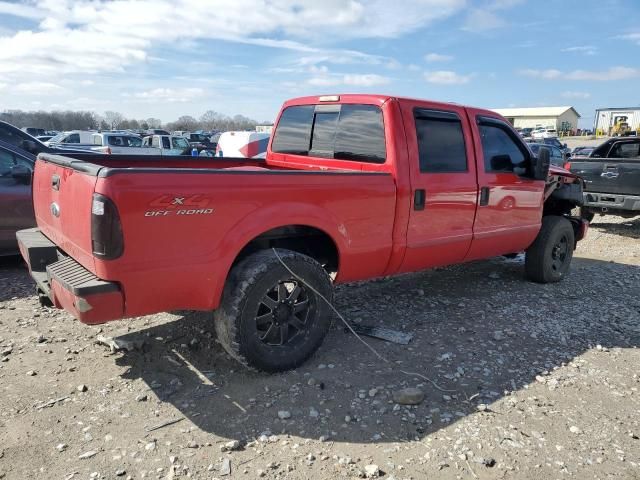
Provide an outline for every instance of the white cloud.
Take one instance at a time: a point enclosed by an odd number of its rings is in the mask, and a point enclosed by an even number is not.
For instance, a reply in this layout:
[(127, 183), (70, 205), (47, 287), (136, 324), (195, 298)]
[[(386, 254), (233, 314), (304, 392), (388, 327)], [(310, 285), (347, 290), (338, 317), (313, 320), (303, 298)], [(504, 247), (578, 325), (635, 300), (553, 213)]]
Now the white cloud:
[(20, 31), (13, 35), (0, 37), (0, 73), (25, 74), (53, 73), (60, 75), (70, 72), (117, 72), (130, 65), (148, 60), (150, 48), (158, 44), (172, 44), (203, 39), (213, 39), (313, 53), (322, 51), (310, 45), (316, 38), (392, 38), (454, 14), (465, 6), (465, 0), (399, 0), (392, 4), (384, 0), (374, 0), (366, 3), (362, 0), (327, 0), (320, 2), (313, 0), (240, 0), (225, 3), (223, 7), (194, 0), (122, 0), (110, 2), (98, 2), (91, 0), (33, 0), (27, 4), (0, 2), (0, 12), (41, 21), (37, 29)]
[(566, 91), (561, 93), (561, 96), (565, 98), (574, 99), (587, 99), (591, 97), (591, 94), (587, 92), (573, 91)]
[(507, 26), (507, 22), (500, 16), (496, 12), (509, 9), (524, 3), (526, 0), (491, 0), (480, 8), (472, 8), (467, 15), (462, 29), (474, 33), (480, 33), (501, 28)]
[(570, 53), (581, 53), (585, 55), (595, 55), (597, 51), (597, 47), (589, 45), (582, 46), (577, 46), (569, 47), (561, 49), (561, 52)]
[(433, 71), (431, 72), (425, 72), (424, 76), (425, 80), (429, 83), (447, 85), (460, 85), (468, 83), (471, 79), (473, 75), (462, 75), (457, 73), (453, 71)]
[(439, 62), (447, 62), (452, 61), (454, 57), (453, 56), (435, 53), (430, 53), (424, 56), (425, 60), (425, 61), (430, 63)]
[(325, 71), (320, 73), (320, 75), (310, 78), (307, 82), (309, 85), (321, 87), (327, 87), (331, 86), (344, 85), (362, 87), (370, 87), (384, 85), (390, 82), (390, 78), (375, 74), (329, 74)]
[(17, 16), (18, 17), (32, 19), (38, 19), (42, 18), (42, 12), (36, 7), (31, 6), (18, 3), (8, 2), (4, 1), (0, 1), (0, 14), (7, 15)]
[(390, 78), (375, 74), (347, 74), (343, 76), (343, 83), (346, 85), (367, 87), (383, 85), (390, 83)]
[(203, 89), (199, 88), (157, 88), (146, 91), (135, 93), (131, 95), (127, 95), (141, 100), (153, 102), (159, 102), (182, 103), (191, 101), (203, 96), (205, 93)]
[(555, 80), (594, 81), (610, 81), (625, 80), (640, 77), (640, 69), (630, 67), (619, 66), (615, 67), (611, 67), (605, 70), (590, 71), (582, 70), (575, 70), (567, 72), (563, 72), (555, 69), (540, 70), (534, 69), (525, 69), (518, 72), (520, 75), (547, 80)]
[(628, 40), (640, 45), (640, 32), (633, 32), (631, 33), (617, 36), (614, 38)]
[(518, 72), (521, 75), (530, 77), (535, 78), (546, 79), (548, 80), (560, 78), (563, 74), (560, 70), (554, 69), (539, 70), (537, 69), (523, 69)]
[(57, 93), (63, 91), (64, 89), (58, 85), (48, 82), (42, 82), (35, 81), (31, 82), (23, 82), (16, 85), (12, 90), (19, 93), (35, 94), (40, 95), (48, 95), (53, 93)]
[(505, 26), (506, 22), (500, 17), (491, 11), (478, 9), (472, 9), (467, 16), (467, 17), (463, 26), (463, 30), (476, 33), (497, 29)]

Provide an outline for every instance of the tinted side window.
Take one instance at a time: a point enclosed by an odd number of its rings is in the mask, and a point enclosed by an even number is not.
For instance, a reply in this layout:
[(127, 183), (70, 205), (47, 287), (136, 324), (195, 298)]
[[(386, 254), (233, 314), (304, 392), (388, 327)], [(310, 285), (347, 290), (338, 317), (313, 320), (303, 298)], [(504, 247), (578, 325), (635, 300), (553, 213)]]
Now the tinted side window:
[(420, 171), (433, 173), (452, 172), (467, 172), (467, 160), (463, 132), (460, 119), (456, 114), (448, 112), (439, 112), (416, 109), (414, 113), (418, 146)]
[(640, 143), (619, 143), (614, 146), (611, 152), (610, 157), (615, 158), (636, 158), (640, 157)]
[(341, 107), (335, 143), (334, 154), (335, 159), (351, 160), (378, 163), (384, 163), (386, 155), (383, 120), (380, 108), (372, 105), (349, 105), (345, 104)]
[(313, 119), (315, 107), (312, 104), (307, 106), (296, 106), (286, 108), (283, 112), (275, 132), (272, 146), (272, 150), (277, 153), (286, 153), (304, 155), (308, 154)]
[(484, 161), (485, 165), (485, 171), (490, 172), (513, 172), (515, 167), (522, 163), (525, 159), (524, 153), (507, 132), (503, 129), (496, 125), (480, 124), (479, 128), (483, 150)]
[(550, 161), (552, 165), (561, 166), (565, 165), (564, 164), (564, 157), (560, 149), (554, 146), (550, 146), (549, 148), (551, 149)]
[(76, 133), (68, 136), (64, 141), (64, 143), (80, 143), (80, 135)]
[(14, 154), (10, 152), (0, 148), (0, 177), (7, 177), (11, 176), (11, 171), (12, 167), (16, 165), (15, 158)]
[(171, 144), (169, 138), (164, 136), (160, 138), (162, 138), (162, 147), (165, 149), (169, 149), (171, 148)]

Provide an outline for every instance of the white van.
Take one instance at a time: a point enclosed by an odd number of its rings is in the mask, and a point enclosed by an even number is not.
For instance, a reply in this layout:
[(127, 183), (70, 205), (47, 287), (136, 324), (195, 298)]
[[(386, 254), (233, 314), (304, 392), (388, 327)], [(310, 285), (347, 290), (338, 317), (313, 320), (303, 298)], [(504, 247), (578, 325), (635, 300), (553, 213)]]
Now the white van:
[(232, 131), (222, 133), (219, 138), (216, 149), (216, 156), (232, 158), (265, 158), (270, 135), (269, 133), (261, 133), (253, 131)]

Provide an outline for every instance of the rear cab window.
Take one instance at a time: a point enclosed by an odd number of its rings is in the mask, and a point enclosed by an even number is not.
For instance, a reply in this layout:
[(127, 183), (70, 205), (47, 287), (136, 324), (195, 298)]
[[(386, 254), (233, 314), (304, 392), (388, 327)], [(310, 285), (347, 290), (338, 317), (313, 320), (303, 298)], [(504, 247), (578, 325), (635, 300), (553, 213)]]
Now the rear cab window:
[(277, 153), (370, 163), (381, 164), (386, 161), (386, 151), (382, 111), (378, 106), (362, 104), (348, 104), (309, 105), (290, 106), (283, 111), (272, 141), (272, 152)]

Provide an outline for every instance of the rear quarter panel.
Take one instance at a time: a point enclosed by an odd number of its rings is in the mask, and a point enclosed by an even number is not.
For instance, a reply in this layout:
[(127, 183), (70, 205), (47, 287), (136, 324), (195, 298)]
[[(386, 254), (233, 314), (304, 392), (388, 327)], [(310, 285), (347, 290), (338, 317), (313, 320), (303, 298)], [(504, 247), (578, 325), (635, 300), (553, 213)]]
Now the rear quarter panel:
[[(273, 228), (289, 225), (307, 225), (323, 230), (333, 239), (339, 250), (339, 272), (337, 281), (349, 281), (370, 278), (383, 274), (391, 253), (395, 203), (395, 186), (392, 176), (385, 174), (356, 174), (301, 172), (197, 172), (121, 173), (98, 179), (95, 190), (113, 199), (120, 212), (125, 244), (123, 257), (110, 261), (96, 260), (96, 274), (101, 278), (120, 282), (124, 287), (127, 316), (136, 316), (158, 311), (178, 309), (212, 309), (217, 307), (227, 274), (235, 258), (245, 245), (257, 236)], [(198, 211), (203, 213), (179, 214), (179, 210)], [(172, 205), (177, 197), (183, 205)]]

